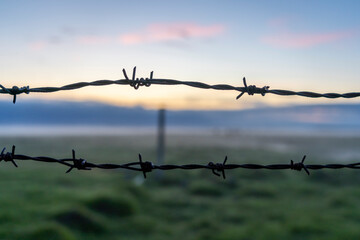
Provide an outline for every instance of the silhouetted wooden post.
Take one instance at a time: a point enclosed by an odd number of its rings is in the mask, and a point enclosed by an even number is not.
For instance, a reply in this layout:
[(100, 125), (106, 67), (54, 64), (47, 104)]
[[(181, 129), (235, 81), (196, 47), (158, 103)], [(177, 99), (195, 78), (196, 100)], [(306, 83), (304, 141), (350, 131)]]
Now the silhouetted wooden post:
[[(157, 158), (157, 163), (160, 165), (164, 164), (165, 148), (165, 109), (160, 109), (158, 112), (158, 139)], [(159, 174), (157, 175), (161, 176), (161, 171), (158, 171)]]

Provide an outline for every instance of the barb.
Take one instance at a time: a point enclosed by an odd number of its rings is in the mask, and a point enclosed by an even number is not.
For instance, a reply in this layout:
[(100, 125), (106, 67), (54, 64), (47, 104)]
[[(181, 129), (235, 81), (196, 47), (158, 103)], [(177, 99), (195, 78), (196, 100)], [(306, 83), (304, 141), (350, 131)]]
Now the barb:
[(29, 86), (18, 88), (20, 87), (14, 86), (10, 89), (9, 87), (9, 89), (4, 87), (4, 86), (0, 84), (0, 89), (1, 87), (2, 91), (1, 93), (6, 93), (12, 95), (13, 95), (13, 102), (15, 105), (16, 101), (16, 96), (19, 94), (24, 93), (29, 94), (30, 90)]
[(123, 69), (123, 73), (125, 78), (128, 82), (128, 84), (136, 90), (141, 86), (145, 86), (147, 87), (151, 86), (151, 84), (150, 80), (152, 80), (153, 78), (153, 70), (150, 74), (150, 79), (149, 78), (143, 79), (145, 78), (135, 78), (136, 72), (136, 67), (134, 67), (133, 70), (132, 80), (131, 81), (128, 77), (125, 69)]
[(360, 92), (353, 92), (341, 94), (339, 93), (319, 93), (304, 91), (297, 92), (288, 90), (281, 90), (277, 89), (269, 90), (269, 86), (266, 86), (259, 88), (254, 85), (247, 85), (245, 77), (243, 80), (243, 88), (225, 84), (210, 85), (205, 83), (193, 81), (182, 81), (170, 79), (153, 79), (153, 72), (150, 73), (150, 78), (136, 78), (136, 67), (134, 67), (132, 77), (132, 79), (129, 79), (124, 68), (123, 73), (125, 79), (115, 80), (100, 80), (89, 82), (80, 82), (67, 85), (60, 87), (49, 87), (29, 88), (29, 86), (20, 88), (16, 86), (10, 88), (6, 88), (0, 84), (0, 94), (8, 94), (13, 95), (13, 103), (16, 103), (16, 96), (23, 93), (29, 94), (30, 93), (51, 93), (55, 92), (79, 89), (84, 87), (93, 86), (120, 85), (129, 85), (137, 90), (141, 86), (149, 87), (153, 84), (160, 85), (184, 85), (195, 88), (219, 90), (231, 90), (240, 92), (241, 93), (235, 98), (238, 99), (246, 93), (250, 95), (259, 94), (263, 96), (268, 93), (283, 96), (293, 96), (293, 95), (312, 98), (318, 98), (322, 97), (327, 98), (353, 98), (360, 97)]
[(81, 159), (76, 159), (75, 154), (75, 150), (72, 150), (72, 157), (73, 165), (70, 166), (69, 170), (66, 171), (66, 173), (67, 173), (71, 172), (73, 168), (77, 168), (79, 170), (91, 170), (91, 168), (87, 167), (86, 166), (86, 160), (79, 158)]
[(304, 155), (302, 161), (298, 163), (294, 163), (292, 159), (291, 162), (291, 169), (294, 170), (301, 171), (303, 168), (307, 174), (310, 175), (310, 172), (308, 170), (306, 165), (304, 165), (304, 160), (305, 162), (306, 155)]
[(146, 174), (147, 172), (151, 172), (152, 170), (153, 168), (154, 170), (154, 166), (152, 162), (144, 162), (143, 163), (141, 154), (137, 155), (139, 156), (139, 164), (141, 168), (141, 170), (143, 173), (144, 178), (146, 178)]
[(244, 89), (241, 94), (240, 94), (235, 98), (238, 99), (246, 92), (250, 95), (254, 95), (255, 93), (260, 94), (263, 96), (268, 92), (269, 88), (269, 86), (265, 86), (262, 88), (258, 88), (254, 85), (247, 86), (246, 80), (245, 76), (243, 79)]
[(224, 163), (219, 163), (213, 164), (215, 163), (211, 162), (207, 165), (212, 169), (212, 173), (215, 175), (220, 177), (221, 175), (218, 173), (216, 172), (221, 172), (224, 180), (226, 178), (225, 173), (225, 165), (227, 161), (227, 156), (226, 156), (223, 162)]
[(23, 155), (15, 154), (15, 147), (14, 145), (11, 152), (4, 153), (5, 147), (0, 154), (0, 163), (3, 159), (6, 162), (12, 162), (15, 167), (18, 167), (14, 160), (28, 160), (51, 163), (58, 163), (70, 167), (65, 173), (70, 173), (73, 169), (84, 170), (91, 170), (95, 168), (108, 170), (115, 169), (124, 169), (134, 171), (142, 172), (145, 179), (146, 178), (146, 174), (155, 170), (165, 170), (163, 171), (179, 169), (185, 170), (206, 169), (211, 170), (213, 174), (226, 180), (225, 170), (243, 169), (252, 170), (262, 169), (271, 170), (287, 170), (287, 169), (300, 171), (303, 169), (309, 176), (310, 174), (309, 170), (334, 169), (340, 169), (344, 168), (351, 169), (360, 169), (360, 162), (348, 164), (304, 164), (306, 155), (303, 156), (302, 161), (295, 163), (292, 159), (289, 164), (272, 164), (268, 165), (256, 164), (227, 164), (227, 155), (222, 163), (216, 163), (210, 162), (207, 164), (196, 164), (174, 165), (169, 164), (167, 165), (156, 165), (151, 162), (142, 160), (141, 154), (138, 155), (139, 159), (138, 161), (122, 164), (97, 164), (88, 162), (81, 158), (76, 158), (74, 149), (72, 152), (72, 158), (62, 159), (57, 159), (49, 157), (34, 157)]
[(15, 152), (15, 147), (13, 144), (12, 151), (13, 152), (7, 152), (5, 155), (4, 152), (6, 150), (5, 146), (3, 149), (0, 156), (0, 163), (3, 159), (6, 162), (12, 162), (15, 167), (19, 167), (18, 166), (15, 162), (14, 160)]

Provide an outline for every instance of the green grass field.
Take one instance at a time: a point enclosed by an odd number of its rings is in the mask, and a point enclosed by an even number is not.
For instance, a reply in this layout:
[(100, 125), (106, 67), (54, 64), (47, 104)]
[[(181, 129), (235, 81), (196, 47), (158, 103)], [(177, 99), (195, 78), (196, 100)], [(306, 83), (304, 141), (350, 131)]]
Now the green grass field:
[[(310, 176), (298, 171), (238, 170), (227, 171), (227, 180), (220, 178), (205, 170), (153, 172), (144, 181), (141, 173), (119, 170), (74, 171), (65, 175), (67, 168), (58, 164), (18, 161), (19, 169), (8, 162), (0, 162), (0, 239), (43, 240), (106, 239), (248, 239), (358, 239), (360, 235), (360, 187), (360, 172), (355, 170), (333, 170), (313, 171)], [(343, 161), (358, 162), (360, 138), (351, 138), (263, 136), (239, 136), (234, 134), (207, 136), (169, 136), (167, 142), (166, 163), (196, 163), (221, 162), (227, 154), (229, 163), (287, 163), (292, 159), (296, 161), (301, 160), (303, 154), (308, 154), (308, 163)], [(15, 143), (18, 153), (34, 156), (71, 157), (71, 148), (75, 149), (78, 157), (84, 158), (91, 162), (103, 163), (107, 162), (124, 163), (137, 160), (137, 154), (141, 153), (145, 161), (156, 161), (156, 144), (154, 136), (116, 137), (46, 137), (0, 138), (0, 146), (10, 147)]]

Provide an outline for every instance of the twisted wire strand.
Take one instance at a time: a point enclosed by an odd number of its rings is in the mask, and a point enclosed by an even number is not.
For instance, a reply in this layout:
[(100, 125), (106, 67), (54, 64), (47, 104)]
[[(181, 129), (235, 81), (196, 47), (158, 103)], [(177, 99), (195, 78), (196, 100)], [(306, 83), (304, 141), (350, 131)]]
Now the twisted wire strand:
[(146, 179), (146, 174), (155, 170), (161, 170), (165, 171), (178, 169), (185, 170), (189, 170), (204, 169), (211, 170), (213, 174), (224, 179), (226, 178), (225, 171), (229, 170), (240, 169), (255, 170), (259, 169), (274, 170), (287, 170), (287, 169), (299, 171), (304, 170), (310, 176), (310, 170), (335, 169), (340, 169), (344, 168), (353, 169), (360, 169), (360, 162), (347, 164), (305, 164), (306, 155), (305, 154), (301, 161), (296, 163), (292, 160), (287, 164), (271, 164), (267, 165), (246, 163), (244, 164), (227, 164), (227, 158), (226, 156), (223, 162), (217, 163), (210, 162), (207, 164), (191, 164), (177, 165), (173, 164), (157, 165), (151, 162), (142, 160), (141, 154), (139, 154), (139, 160), (123, 164), (109, 164), (111, 163), (97, 164), (89, 162), (81, 158), (76, 158), (74, 149), (72, 152), (72, 158), (57, 159), (55, 158), (40, 156), (42, 157), (35, 157), (19, 154), (15, 154), (15, 146), (13, 146), (11, 152), (5, 153), (5, 147), (0, 154), (0, 161), (12, 162), (15, 167), (18, 167), (15, 161), (21, 160), (25, 161), (28, 160), (49, 163), (56, 163), (70, 167), (65, 173), (70, 173), (73, 169), (84, 170), (91, 170), (95, 168), (108, 170), (115, 169), (121, 169), (142, 172)]
[(14, 86), (11, 88), (6, 88), (0, 84), (0, 94), (8, 94), (13, 95), (13, 103), (16, 103), (16, 95), (24, 93), (28, 94), (31, 93), (51, 93), (61, 91), (80, 89), (81, 88), (91, 86), (123, 85), (129, 85), (137, 90), (141, 86), (149, 87), (153, 84), (160, 85), (184, 85), (195, 88), (219, 90), (233, 90), (241, 93), (235, 99), (239, 99), (243, 94), (248, 93), (249, 95), (260, 94), (263, 96), (267, 93), (283, 96), (293, 96), (293, 95), (312, 98), (319, 98), (321, 97), (334, 99), (335, 98), (355, 98), (360, 96), (360, 92), (353, 92), (341, 94), (339, 93), (320, 93), (305, 91), (296, 92), (296, 91), (274, 89), (270, 90), (268, 85), (261, 88), (251, 85), (248, 86), (244, 77), (243, 80), (244, 87), (238, 87), (226, 84), (220, 84), (210, 85), (205, 83), (194, 81), (183, 81), (171, 79), (157, 79), (153, 78), (153, 72), (150, 73), (150, 78), (136, 78), (136, 67), (134, 67), (132, 77), (130, 80), (124, 68), (123, 73), (125, 79), (115, 80), (98, 80), (90, 82), (81, 82), (70, 84), (60, 87), (46, 87), (30, 88), (29, 86), (18, 88), (20, 87)]

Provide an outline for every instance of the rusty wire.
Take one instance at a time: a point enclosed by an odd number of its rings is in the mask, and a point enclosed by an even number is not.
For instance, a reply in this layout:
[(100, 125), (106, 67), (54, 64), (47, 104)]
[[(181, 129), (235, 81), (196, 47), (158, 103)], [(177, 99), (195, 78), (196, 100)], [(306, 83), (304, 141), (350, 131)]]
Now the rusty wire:
[(302, 91), (298, 92), (287, 90), (274, 89), (270, 90), (268, 85), (261, 88), (251, 85), (248, 86), (244, 77), (243, 80), (244, 87), (237, 87), (225, 84), (210, 85), (205, 83), (193, 81), (182, 81), (170, 79), (157, 79), (153, 78), (153, 72), (150, 73), (150, 78), (136, 78), (136, 67), (134, 67), (132, 77), (132, 79), (129, 79), (126, 73), (125, 69), (123, 69), (123, 74), (126, 79), (114, 80), (99, 80), (91, 82), (80, 82), (67, 85), (60, 87), (46, 87), (30, 88), (29, 86), (21, 87), (14, 86), (11, 88), (6, 88), (0, 84), (0, 94), (9, 94), (13, 96), (13, 103), (16, 103), (16, 96), (23, 93), (29, 94), (30, 93), (51, 93), (60, 91), (80, 89), (84, 87), (91, 86), (122, 85), (129, 85), (135, 89), (137, 89), (141, 86), (149, 87), (153, 84), (160, 85), (184, 85), (197, 88), (220, 90), (233, 90), (241, 93), (235, 99), (239, 99), (243, 94), (248, 93), (249, 95), (260, 94), (263, 96), (268, 93), (284, 96), (290, 96), (294, 95), (299, 96), (313, 98), (318, 98), (322, 97), (327, 98), (355, 98), (360, 96), (360, 92), (353, 92), (341, 94), (337, 93), (318, 93), (307, 91)]
[(225, 157), (224, 161), (218, 163), (210, 162), (207, 164), (193, 164), (175, 165), (173, 164), (157, 165), (149, 161), (143, 161), (140, 153), (138, 161), (122, 164), (97, 164), (88, 162), (84, 159), (80, 158), (76, 158), (74, 149), (72, 152), (72, 158), (57, 159), (49, 157), (39, 156), (41, 157), (33, 157), (19, 154), (15, 154), (15, 146), (13, 146), (11, 152), (5, 152), (5, 147), (0, 154), (0, 161), (12, 162), (15, 167), (19, 167), (15, 161), (16, 160), (29, 160), (41, 162), (62, 164), (70, 168), (65, 173), (70, 173), (73, 169), (84, 170), (91, 170), (95, 168), (110, 170), (113, 169), (124, 169), (134, 171), (142, 172), (145, 179), (146, 178), (146, 174), (155, 170), (165, 170), (163, 171), (179, 169), (185, 170), (206, 169), (211, 170), (214, 175), (221, 177), (226, 178), (225, 171), (228, 170), (239, 169), (237, 168), (252, 170), (260, 169), (275, 170), (285, 170), (287, 169), (300, 171), (304, 170), (310, 176), (310, 170), (333, 169), (339, 169), (343, 168), (354, 169), (360, 169), (360, 162), (348, 164), (305, 164), (306, 155), (305, 154), (300, 162), (295, 162), (292, 160), (287, 164), (272, 164), (268, 165), (254, 164), (231, 164), (227, 163), (227, 157)]

